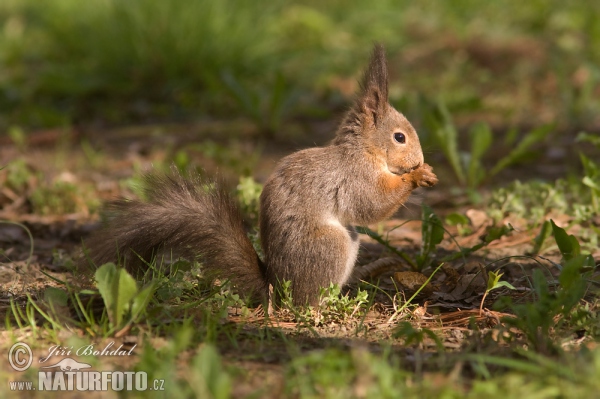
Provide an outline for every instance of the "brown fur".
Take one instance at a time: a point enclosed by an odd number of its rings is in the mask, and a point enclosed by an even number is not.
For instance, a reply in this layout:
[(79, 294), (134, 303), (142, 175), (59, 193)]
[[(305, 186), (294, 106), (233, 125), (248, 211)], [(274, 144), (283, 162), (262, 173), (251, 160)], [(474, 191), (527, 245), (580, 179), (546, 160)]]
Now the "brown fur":
[[(319, 289), (333, 283), (343, 285), (349, 279), (358, 251), (358, 236), (352, 225), (365, 225), (387, 219), (405, 202), (415, 187), (435, 185), (437, 179), (430, 166), (424, 163), (418, 136), (408, 120), (388, 103), (388, 76), (383, 46), (376, 46), (361, 84), (361, 92), (339, 128), (331, 145), (296, 152), (282, 159), (267, 182), (261, 195), (260, 234), (265, 257), (263, 265), (245, 235), (238, 212), (232, 201), (220, 188), (211, 193), (204, 190), (201, 181), (188, 181), (176, 175), (171, 177), (150, 177), (149, 203), (117, 201), (111, 206), (120, 215), (90, 243), (94, 261), (100, 263), (114, 259), (115, 249), (130, 262), (134, 261), (132, 250), (146, 260), (160, 247), (176, 249), (188, 256), (201, 255), (207, 268), (231, 279), (244, 292), (257, 292), (265, 295), (268, 283), (276, 287), (284, 280), (292, 281), (292, 295), (296, 304), (315, 304), (318, 299)], [(405, 144), (394, 141), (395, 132), (405, 133)]]
[(203, 180), (198, 177), (186, 179), (174, 170), (170, 175), (151, 174), (146, 176), (145, 194), (149, 201), (129, 200), (122, 199), (108, 203), (106, 209), (110, 219), (105, 227), (94, 234), (86, 243), (91, 261), (98, 265), (121, 258), (128, 270), (136, 272), (145, 270), (145, 263), (164, 251), (175, 251), (174, 255), (193, 259), (200, 256), (208, 272), (233, 281), (242, 293), (264, 297), (266, 290), (264, 267), (245, 233), (242, 219), (235, 203), (224, 189), (210, 181)]

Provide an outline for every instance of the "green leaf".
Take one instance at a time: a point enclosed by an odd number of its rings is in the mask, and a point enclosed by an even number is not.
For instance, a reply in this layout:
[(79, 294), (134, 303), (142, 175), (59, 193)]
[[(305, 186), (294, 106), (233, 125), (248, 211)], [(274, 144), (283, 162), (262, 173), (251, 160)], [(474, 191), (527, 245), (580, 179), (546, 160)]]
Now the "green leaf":
[(527, 152), (531, 146), (541, 141), (552, 131), (553, 127), (552, 125), (544, 125), (528, 133), (520, 143), (506, 156), (499, 160), (497, 164), (492, 169), (490, 172), (490, 177), (495, 175), (507, 167), (519, 161)]
[(150, 302), (155, 291), (158, 286), (156, 282), (152, 282), (147, 286), (137, 293), (132, 302), (131, 307), (131, 319), (135, 322), (138, 318), (141, 313), (144, 312)]
[(560, 285), (563, 289), (568, 290), (572, 289), (582, 279), (581, 272), (583, 268), (586, 261), (587, 256), (580, 255), (574, 257), (570, 259), (566, 262), (564, 267), (559, 276), (559, 281)]
[(565, 315), (569, 314), (572, 308), (578, 304), (583, 297), (586, 291), (586, 282), (582, 273), (584, 272), (586, 264), (588, 261), (588, 256), (579, 255), (574, 257), (571, 259), (566, 261), (564, 267), (559, 276), (560, 289), (557, 294), (558, 308)]
[(584, 132), (580, 132), (582, 133), (579, 133), (576, 139), (577, 142), (585, 141), (591, 143), (596, 146), (600, 148), (600, 136), (596, 135), (589, 134)]
[(596, 266), (596, 262), (593, 256), (588, 254), (584, 263), (584, 267), (595, 268)]
[(284, 75), (280, 72), (276, 73), (274, 84), (273, 82), (269, 103), (269, 125), (268, 127), (274, 131), (279, 129), (283, 118), (290, 108), (296, 102), (296, 95), (292, 92), (290, 84), (286, 80)]
[(424, 121), (428, 129), (432, 133), (450, 164), (460, 184), (464, 184), (466, 180), (464, 171), (460, 161), (460, 155), (458, 149), (458, 134), (451, 117), (447, 109), (443, 103), (439, 103), (431, 107), (431, 112), (425, 114)]
[(468, 169), (468, 182), (470, 187), (474, 187), (479, 184), (485, 175), (482, 165), (481, 160), (483, 156), (487, 151), (492, 143), (492, 132), (488, 125), (484, 123), (479, 123), (474, 125), (470, 132), (471, 140), (471, 151)]
[(546, 239), (551, 235), (552, 231), (552, 227), (550, 222), (546, 220), (543, 224), (541, 228), (540, 233), (535, 237), (534, 242), (533, 253), (537, 255), (540, 251)]
[(47, 287), (44, 291), (44, 301), (53, 306), (66, 306), (68, 299), (68, 294), (64, 290), (53, 287)]
[(488, 273), (487, 292), (493, 289), (497, 286), (498, 282), (503, 274), (503, 273), (494, 272), (492, 271), (488, 271)]
[(215, 347), (211, 345), (203, 345), (198, 351), (190, 364), (192, 373), (195, 377), (189, 381), (198, 398), (204, 398), (225, 399), (231, 397), (232, 382), (223, 365), (220, 357)]
[(434, 251), (436, 247), (443, 240), (444, 232), (441, 220), (439, 218), (429, 206), (422, 204), (422, 242), (421, 251), (417, 262), (421, 270), (428, 265), (428, 262), (430, 258), (430, 254)]
[(500, 288), (501, 287), (505, 287), (509, 289), (514, 290), (516, 289), (513, 285), (506, 281), (501, 281), (497, 283), (492, 289)]
[(83, 295), (94, 295), (98, 294), (98, 291), (86, 289), (84, 289), (78, 292), (80, 293), (78, 294)]
[(505, 225), (503, 225), (499, 227), (495, 226), (491, 227), (487, 230), (486, 236), (484, 238), (484, 242), (487, 244), (491, 243), (491, 242), (504, 236), (513, 231), (515, 229), (509, 224)]
[(8, 131), (8, 135), (15, 145), (20, 151), (25, 151), (27, 148), (27, 136), (23, 129), (17, 126), (11, 126)]
[(503, 275), (503, 273), (489, 271), (488, 274), (487, 292), (501, 287), (505, 287), (510, 289), (513, 290), (516, 288), (506, 281), (500, 281), (500, 279)]
[(591, 188), (596, 190), (600, 190), (600, 186), (589, 177), (587, 176), (586, 176), (582, 179), (582, 183), (587, 186)]
[(509, 147), (513, 145), (516, 141), (518, 137), (518, 129), (515, 127), (513, 127), (504, 134), (504, 145)]
[(103, 299), (108, 312), (109, 318), (113, 327), (119, 327), (122, 322), (124, 314), (130, 309), (130, 303), (137, 292), (137, 284), (131, 275), (124, 268), (119, 268), (113, 263), (107, 263), (99, 268), (95, 274), (95, 278), (98, 289)]
[(225, 87), (236, 101), (242, 110), (256, 122), (261, 122), (262, 118), (260, 107), (260, 100), (257, 94), (240, 83), (236, 77), (231, 72), (227, 71), (221, 74), (221, 79)]
[(555, 224), (553, 220), (550, 220), (555, 239), (561, 253), (565, 261), (568, 261), (579, 255), (581, 251), (580, 246), (576, 238), (572, 235), (568, 235), (566, 231)]
[(582, 180), (583, 184), (591, 188), (591, 196), (592, 208), (596, 213), (600, 212), (600, 167), (594, 162), (583, 154), (580, 153), (580, 157), (584, 168), (585, 175)]
[(426, 251), (429, 252), (434, 250), (436, 245), (442, 242), (444, 238), (444, 229), (442, 226), (442, 222), (438, 216), (433, 211), (428, 205), (423, 204), (423, 224), (422, 228), (424, 245)]
[(443, 240), (444, 232), (441, 220), (428, 205), (422, 204), (422, 217), (423, 225), (422, 223), (423, 243), (422, 252), (432, 252), (438, 244)]
[(600, 177), (600, 167), (593, 161), (584, 155), (585, 154), (580, 153), (580, 158), (583, 165), (586, 176), (591, 178), (592, 179), (597, 178), (595, 177)]
[(458, 213), (451, 213), (445, 217), (445, 222), (446, 224), (451, 226), (462, 225), (469, 225), (470, 221), (469, 220), (465, 215)]

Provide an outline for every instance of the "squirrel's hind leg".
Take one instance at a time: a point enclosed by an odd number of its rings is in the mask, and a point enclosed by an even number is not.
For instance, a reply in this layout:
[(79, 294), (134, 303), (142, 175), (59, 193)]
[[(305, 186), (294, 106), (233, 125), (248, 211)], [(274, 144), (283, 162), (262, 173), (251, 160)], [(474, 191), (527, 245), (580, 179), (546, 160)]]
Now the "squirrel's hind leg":
[(286, 251), (286, 259), (287, 267), (281, 268), (286, 271), (282, 279), (291, 281), (293, 301), (295, 305), (318, 305), (321, 288), (327, 288), (331, 283), (343, 286), (350, 277), (358, 254), (359, 243), (357, 234), (352, 227), (345, 227), (336, 222), (319, 226), (314, 233), (306, 236), (312, 238), (301, 245), (296, 245), (295, 248), (301, 248), (301, 252), (295, 251)]

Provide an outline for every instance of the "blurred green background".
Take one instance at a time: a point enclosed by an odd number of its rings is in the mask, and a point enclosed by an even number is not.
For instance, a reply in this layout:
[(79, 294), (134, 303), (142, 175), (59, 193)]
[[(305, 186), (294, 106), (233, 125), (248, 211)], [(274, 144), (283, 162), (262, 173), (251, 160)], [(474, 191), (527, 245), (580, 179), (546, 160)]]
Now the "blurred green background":
[(108, 0), (3, 0), (0, 4), (0, 133), (16, 125), (27, 129), (97, 123), (109, 125), (161, 121), (245, 118), (267, 135), (276, 133), (285, 140), (288, 122), (325, 119), (342, 112), (350, 100), (374, 41), (386, 44), (391, 71), (391, 101), (419, 126), (428, 104), (443, 102), (459, 127), (483, 119), (495, 129), (555, 123), (559, 130), (597, 129), (600, 124), (600, 2), (536, 0), (522, 1), (488, 1), (466, 0), (441, 1), (331, 0), (308, 1)]

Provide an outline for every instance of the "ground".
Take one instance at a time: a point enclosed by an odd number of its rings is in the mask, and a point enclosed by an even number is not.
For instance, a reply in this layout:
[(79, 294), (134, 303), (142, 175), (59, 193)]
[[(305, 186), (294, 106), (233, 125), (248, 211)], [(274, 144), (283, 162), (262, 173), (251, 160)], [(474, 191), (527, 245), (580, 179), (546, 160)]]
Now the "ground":
[[(592, 323), (576, 328), (561, 320), (560, 329), (548, 331), (551, 343), (529, 342), (524, 327), (506, 322), (514, 317), (514, 307), (501, 310), (493, 305), (500, 297), (512, 298), (515, 304), (538, 302), (531, 282), (532, 270), (542, 270), (552, 291), (564, 263), (557, 246), (547, 241), (537, 257), (532, 250), (541, 228), (510, 212), (495, 221), (489, 205), (474, 205), (452, 194), (451, 183), (416, 192), (411, 202), (391, 220), (369, 227), (375, 238), (363, 233), (358, 268), (381, 258), (386, 266), (360, 276), (366, 281), (358, 285), (369, 293), (365, 304), (358, 302), (357, 285), (352, 285), (345, 303), (326, 293), (323, 308), (309, 311), (283, 307), (266, 316), (262, 306), (247, 308), (230, 293), (201, 288), (193, 273), (162, 279), (163, 288), (175, 291), (167, 295), (159, 289), (143, 317), (117, 331), (107, 326), (106, 310), (99, 296), (84, 290), (95, 289), (93, 275), (73, 269), (73, 261), (81, 254), (81, 242), (97, 227), (100, 202), (119, 195), (132, 196), (137, 192), (132, 180), (144, 169), (161, 167), (172, 154), (187, 154), (189, 165), (203, 165), (208, 172), (218, 168), (232, 180), (241, 166), (228, 160), (233, 155), (211, 156), (201, 150), (195, 152), (189, 131), (209, 136), (220, 127), (205, 126), (160, 126), (118, 129), (86, 134), (88, 154), (75, 144), (82, 140), (71, 132), (45, 131), (30, 135), (26, 153), (14, 145), (2, 146), (3, 159), (22, 159), (27, 178), (21, 192), (11, 189), (9, 171), (4, 176), (2, 219), (11, 222), (0, 225), (4, 261), (0, 266), (2, 286), (2, 316), (7, 322), (0, 345), (7, 350), (14, 342), (23, 341), (31, 344), (38, 359), (53, 345), (75, 346), (84, 344), (102, 348), (111, 343), (133, 350), (131, 356), (79, 357), (99, 370), (143, 370), (153, 361), (144, 348), (170, 348), (170, 360), (176, 368), (163, 375), (168, 389), (197, 389), (201, 385), (217, 398), (219, 388), (197, 382), (186, 375), (186, 364), (192, 364), (205, 345), (215, 345), (220, 357), (216, 361), (228, 381), (236, 381), (230, 389), (232, 397), (302, 395), (324, 389), (305, 368), (313, 369), (322, 362), (350, 355), (348, 365), (331, 366), (337, 372), (358, 373), (357, 357), (380, 357), (399, 364), (404, 377), (422, 384), (424, 379), (446, 390), (450, 380), (458, 393), (467, 391), (480, 372), (466, 358), (479, 352), (509, 360), (522, 356), (515, 348), (539, 347), (540, 353), (556, 358), (555, 346), (570, 353), (583, 347), (595, 350), (595, 302), (593, 290), (581, 295), (581, 306), (587, 306)], [(424, 246), (422, 202), (434, 210), (445, 229), (443, 241), (435, 246), (428, 265), (421, 270), (398, 255), (399, 250), (414, 263)], [(96, 322), (82, 322), (69, 299), (58, 312), (49, 310), (48, 286), (81, 295), (84, 301), (96, 297), (92, 312), (98, 318)], [(265, 179), (275, 160), (290, 149), (270, 143), (252, 166), (258, 179)], [(34, 213), (33, 192), (57, 182), (76, 183), (78, 190), (73, 198), (68, 191), (49, 192)], [(456, 255), (461, 248), (470, 248), (480, 243), (493, 226), (513, 226), (474, 254)], [(231, 152), (254, 153), (252, 128), (247, 137), (238, 138), (234, 147), (215, 142), (214, 146)], [(576, 235), (586, 228), (567, 215), (551, 212), (547, 216)], [(355, 376), (351, 384), (355, 396), (375, 382)], [(500, 280), (511, 285), (488, 291), (490, 272), (502, 273)], [(37, 301), (46, 312), (48, 320), (26, 304)], [(22, 380), (20, 374), (8, 371), (3, 380)], [(455, 214), (464, 215), (461, 223), (449, 223)], [(55, 210), (71, 206), (74, 212), (58, 214)], [(510, 366), (492, 363), (488, 367), (510, 370)], [(597, 264), (600, 250), (590, 251)], [(588, 222), (598, 228), (598, 217)], [(33, 253), (30, 247), (29, 231), (33, 239)], [(595, 280), (595, 274), (587, 274), (589, 281)], [(193, 327), (194, 333), (185, 330), (185, 325)], [(180, 349), (171, 348), (183, 340)], [(161, 135), (147, 134), (160, 129)], [(162, 376), (160, 367), (153, 376)], [(54, 362), (65, 356), (54, 355)], [(484, 199), (491, 196), (482, 189)]]
[[(55, 385), (68, 371), (41, 368), (67, 357), (91, 366), (84, 375), (111, 370), (146, 373), (151, 390), (126, 392), (62, 390), (53, 396), (249, 398), (375, 398), (586, 398), (598, 395), (600, 366), (597, 266), (600, 260), (600, 31), (599, 3), (548, 1), (335, 1), (238, 2), (234, 0), (181, 2), (147, 1), (5, 0), (0, 3), (0, 315), (5, 324), (0, 330), (0, 396), (47, 397), (51, 394), (13, 383), (33, 381), (37, 389), (42, 369)], [(352, 99), (374, 43), (385, 44), (390, 74), (389, 101), (416, 127), (425, 156), (441, 182), (433, 188), (419, 190), (389, 222), (359, 227), (362, 247), (352, 285), (324, 289), (320, 305), (309, 309), (292, 306), (286, 291), (281, 306), (267, 309), (245, 300), (228, 282), (210, 279), (197, 261), (170, 258), (152, 263), (148, 274), (134, 277), (113, 264), (77, 266), (86, 237), (101, 225), (105, 200), (143, 197), (143, 173), (171, 168), (221, 177), (242, 210), (250, 240), (257, 245), (258, 194), (277, 161), (293, 151), (329, 142)], [(23, 359), (25, 345), (32, 347), (33, 365), (20, 373), (7, 361)]]

